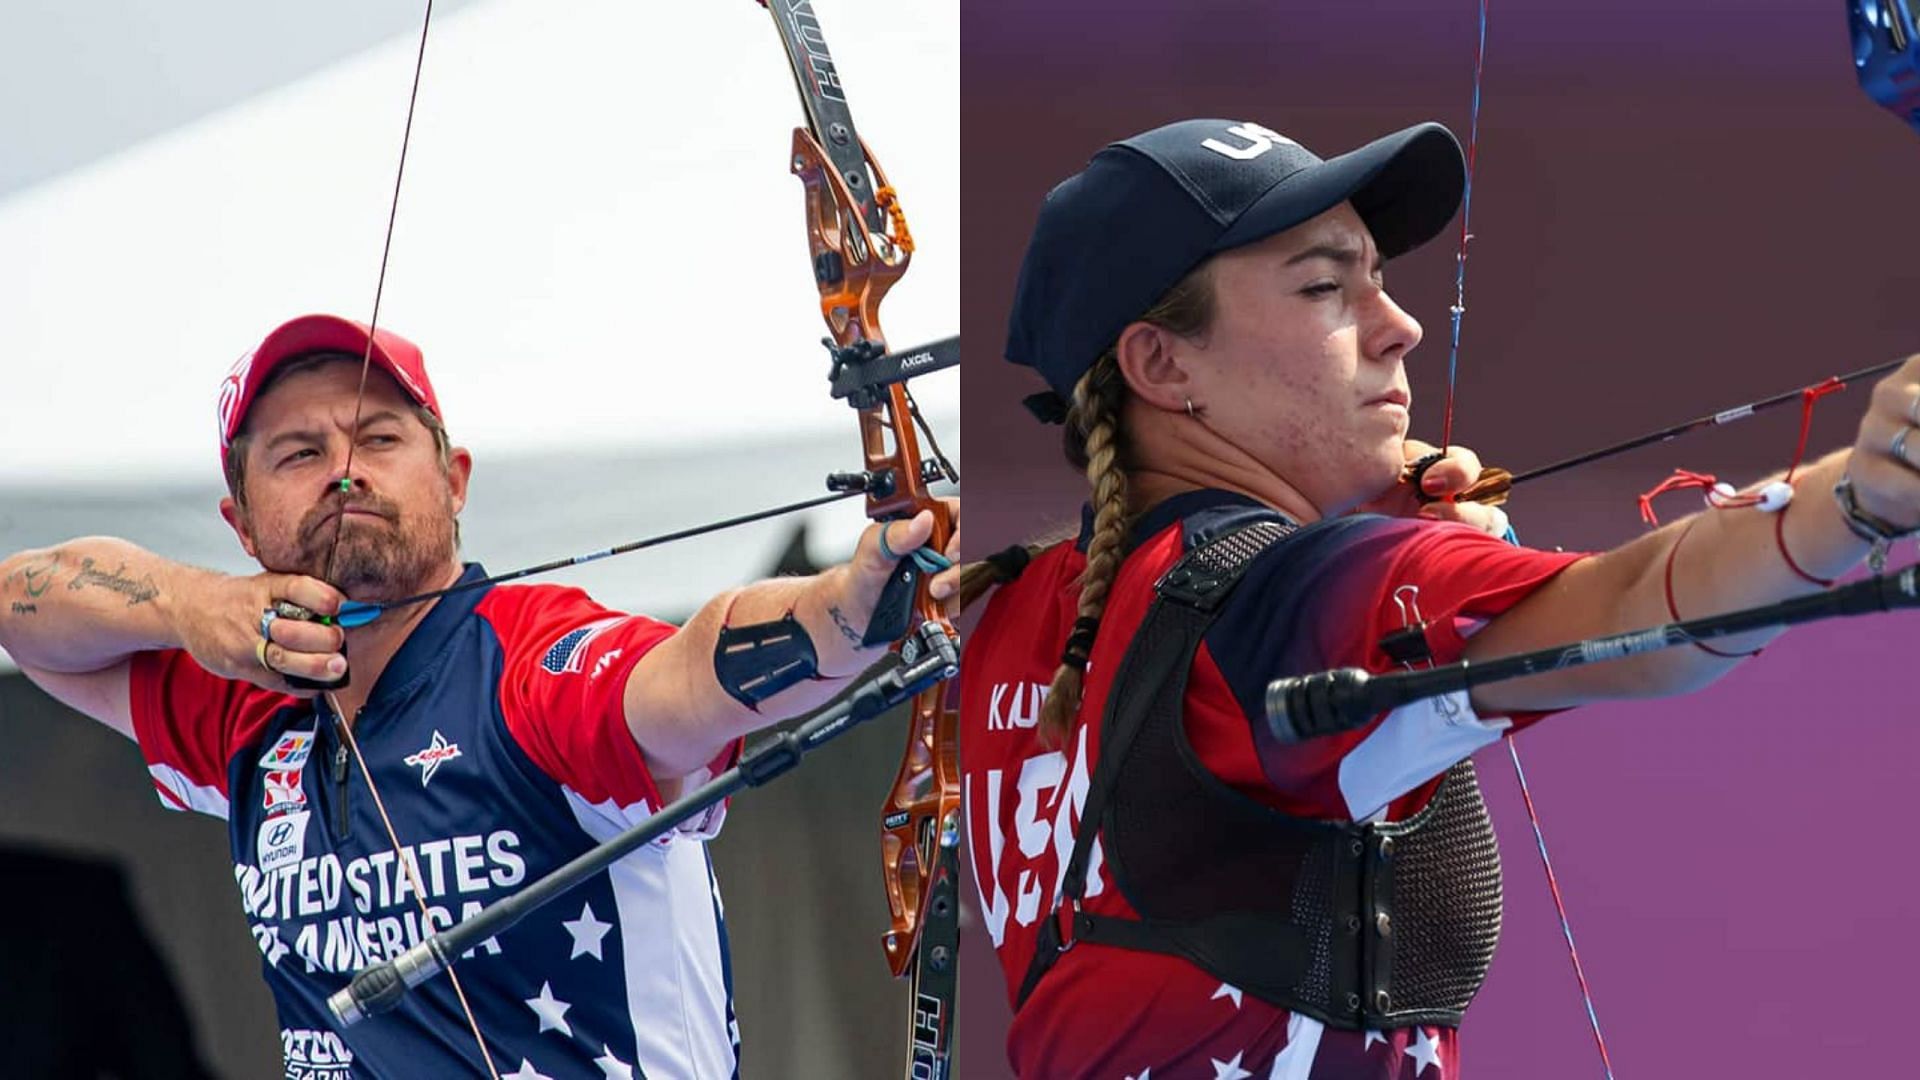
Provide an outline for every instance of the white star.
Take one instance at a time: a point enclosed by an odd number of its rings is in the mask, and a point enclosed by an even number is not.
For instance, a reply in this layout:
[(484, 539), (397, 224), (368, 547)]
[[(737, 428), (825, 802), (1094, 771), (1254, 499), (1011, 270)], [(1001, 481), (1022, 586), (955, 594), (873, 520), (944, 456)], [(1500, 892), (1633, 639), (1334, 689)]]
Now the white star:
[(1365, 1033), (1365, 1041), (1363, 1045), (1363, 1052), (1369, 1050), (1374, 1043), (1378, 1042), (1386, 1046), (1387, 1041), (1381, 1032), (1373, 1029), (1368, 1029)]
[(1210, 1000), (1217, 1000), (1224, 997), (1230, 998), (1236, 1008), (1242, 1007), (1243, 990), (1223, 982), (1211, 996)]
[(552, 1079), (534, 1069), (528, 1060), (523, 1058), (519, 1068), (515, 1072), (502, 1075), (501, 1080), (550, 1080)]
[(539, 1019), (538, 1032), (543, 1033), (550, 1030), (558, 1030), (570, 1038), (573, 1034), (570, 1024), (565, 1020), (564, 1015), (572, 1005), (553, 997), (549, 983), (544, 982), (539, 996), (533, 999), (524, 999), (526, 1005), (534, 1011)]
[(1230, 1061), (1223, 1061), (1216, 1059), (1209, 1059), (1215, 1070), (1214, 1080), (1244, 1080), (1254, 1075), (1240, 1067), (1244, 1052), (1237, 1053)]
[(594, 915), (589, 904), (584, 904), (579, 920), (563, 921), (562, 925), (573, 938), (569, 959), (580, 957), (584, 954), (591, 954), (594, 959), (603, 960), (602, 941), (613, 925), (601, 922)]
[(1124, 1080), (1151, 1080), (1150, 1075), (1150, 1068), (1142, 1070), (1137, 1076), (1128, 1076)]
[(609, 1045), (603, 1044), (604, 1056), (594, 1059), (594, 1063), (602, 1069), (605, 1080), (633, 1080), (633, 1071), (631, 1066), (619, 1060), (612, 1052)]
[(1415, 1028), (1416, 1038), (1413, 1044), (1408, 1046), (1403, 1053), (1414, 1058), (1416, 1062), (1416, 1077), (1421, 1076), (1429, 1065), (1433, 1065), (1438, 1073), (1444, 1074), (1439, 1065), (1437, 1043), (1428, 1033), (1425, 1028)]

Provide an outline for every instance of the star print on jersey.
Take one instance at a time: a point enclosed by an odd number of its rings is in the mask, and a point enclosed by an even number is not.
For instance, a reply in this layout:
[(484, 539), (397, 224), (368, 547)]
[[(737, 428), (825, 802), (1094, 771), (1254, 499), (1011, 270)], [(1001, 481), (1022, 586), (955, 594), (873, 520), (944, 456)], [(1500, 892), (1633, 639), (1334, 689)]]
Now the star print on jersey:
[(1150, 1073), (1150, 1068), (1142, 1070), (1138, 1075), (1131, 1075), (1125, 1078), (1125, 1080), (1151, 1080)]
[(604, 1056), (594, 1059), (594, 1063), (602, 1069), (604, 1080), (635, 1080), (632, 1066), (618, 1059), (607, 1045), (603, 1043)]
[(589, 904), (583, 904), (581, 916), (578, 920), (565, 921), (561, 924), (572, 937), (572, 944), (569, 959), (577, 958), (583, 955), (590, 955), (597, 960), (603, 960), (602, 942), (607, 933), (612, 929), (612, 925), (597, 920)]
[(535, 1070), (528, 1060), (523, 1058), (518, 1069), (512, 1073), (502, 1075), (501, 1080), (551, 1080), (553, 1079)]
[(1232, 1059), (1225, 1061), (1217, 1059), (1210, 1059), (1215, 1071), (1213, 1080), (1245, 1080), (1254, 1074), (1240, 1067), (1245, 1051), (1234, 1054)]
[(437, 728), (433, 733), (429, 746), (402, 759), (406, 765), (422, 768), (421, 781), (424, 789), (442, 763), (463, 756), (457, 743), (449, 743)]
[(1236, 1009), (1242, 1006), (1243, 990), (1223, 982), (1211, 996), (1211, 1000), (1217, 1000), (1224, 997), (1231, 1000)]
[(571, 1038), (573, 1033), (570, 1023), (565, 1020), (564, 1014), (572, 1007), (570, 1003), (556, 999), (552, 994), (550, 982), (543, 982), (539, 996), (531, 999), (523, 999), (525, 1004), (535, 1012), (539, 1022), (538, 1033), (556, 1030)]
[(1363, 1051), (1370, 1050), (1372, 1045), (1376, 1042), (1386, 1045), (1387, 1041), (1381, 1032), (1377, 1030), (1369, 1029), (1365, 1031), (1365, 1040), (1363, 1044)]
[(1443, 1076), (1444, 1072), (1439, 1063), (1438, 1056), (1438, 1045), (1425, 1028), (1415, 1028), (1416, 1040), (1402, 1052), (1416, 1060), (1416, 1077), (1423, 1075), (1430, 1064), (1434, 1067), (1436, 1076)]

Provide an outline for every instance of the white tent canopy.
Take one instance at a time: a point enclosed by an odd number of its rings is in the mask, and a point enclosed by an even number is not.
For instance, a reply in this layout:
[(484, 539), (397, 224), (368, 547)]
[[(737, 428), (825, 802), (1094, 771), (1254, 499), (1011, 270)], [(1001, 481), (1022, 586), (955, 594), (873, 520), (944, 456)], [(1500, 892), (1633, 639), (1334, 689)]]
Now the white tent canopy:
[[(435, 23), (429, 42), (379, 321), (423, 346), (454, 436), (479, 458), (466, 546), (494, 570), (816, 493), (824, 471), (860, 465), (848, 409), (825, 394), (826, 360), (803, 232), (800, 184), (786, 172), (790, 131), (802, 114), (768, 13), (750, 0), (683, 5), (492, 0)], [(215, 388), (231, 362), (281, 319), (312, 310), (369, 318), (417, 40), (408, 35), (0, 201), (0, 554), (86, 531), (112, 531), (189, 561), (246, 569), (211, 508), (219, 491), (213, 425)], [(817, 7), (859, 125), (900, 191), (920, 252), (885, 310), (889, 338), (900, 347), (952, 333), (958, 325), (958, 7), (896, 0), (819, 0)], [(788, 534), (776, 527), (657, 559), (640, 556), (584, 579), (608, 603), (670, 613), (764, 569)], [(930, 422), (957, 451), (958, 377), (949, 371), (915, 385)], [(818, 517), (822, 557), (845, 551), (859, 522), (854, 509)]]

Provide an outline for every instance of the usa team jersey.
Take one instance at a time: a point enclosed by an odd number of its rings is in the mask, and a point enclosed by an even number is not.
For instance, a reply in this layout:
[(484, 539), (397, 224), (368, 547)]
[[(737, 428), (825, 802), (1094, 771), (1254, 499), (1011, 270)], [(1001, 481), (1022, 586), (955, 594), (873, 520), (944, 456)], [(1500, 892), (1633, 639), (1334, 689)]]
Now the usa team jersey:
[[(1264, 687), (1274, 678), (1346, 666), (1393, 670), (1378, 644), (1416, 604), (1437, 662), (1457, 660), (1476, 625), (1504, 611), (1581, 556), (1517, 548), (1462, 525), (1353, 515), (1314, 524), (1277, 543), (1250, 565), (1196, 655), (1182, 710), (1188, 739), (1205, 769), (1237, 791), (1295, 816), (1327, 820), (1400, 820), (1423, 808), (1447, 766), (1538, 715), (1481, 720), (1461, 695), (1404, 707), (1358, 731), (1287, 747), (1270, 738), (1264, 716)], [(1114, 673), (1154, 597), (1154, 584), (1186, 551), (1264, 510), (1244, 496), (1200, 490), (1168, 499), (1142, 517), (1111, 593), (1088, 667), (1079, 719), (1062, 747), (1044, 745), (1035, 731), (1040, 708), (1076, 614), (1086, 535), (1038, 555), (1018, 580), (999, 589), (969, 640), (962, 686), (963, 764), (969, 847), (984, 920), (1013, 1000), (1028, 970), (1039, 925), (1052, 911), (1099, 751), (1098, 727)], [(1008, 1041), (1009, 1061), (1024, 1080), (1172, 1080), (1195, 1076), (1215, 1080), (1452, 1080), (1459, 1064), (1455, 1030), (1436, 1026), (1385, 1032), (1346, 1032), (1265, 1003), (1178, 957), (1084, 942), (1065, 951), (1015, 1015)], [(1140, 917), (1113, 883), (1096, 840), (1083, 907), (1093, 915)]]
[[(382, 676), (352, 730), (402, 846), (397, 857), (361, 770), (340, 739), (325, 706), (209, 675), (180, 650), (140, 654), (131, 667), (134, 729), (162, 803), (227, 821), (236, 883), (276, 1003), (288, 1080), (486, 1075), (451, 982), (444, 975), (416, 987), (396, 1010), (336, 1031), (324, 1001), (363, 966), (393, 958), (434, 930), (465, 919), (652, 813), (662, 799), (624, 720), (622, 688), (637, 661), (674, 631), (668, 624), (603, 609), (578, 590), (551, 586), (501, 586), (442, 598), (415, 628)], [(717, 832), (724, 809), (717, 808), (578, 886), (477, 947), (455, 966), (498, 1070), (513, 1078), (733, 1077), (738, 1056), (725, 925), (705, 841)], [(736, 743), (708, 771), (729, 766)], [(462, 581), (485, 576), (469, 564)]]

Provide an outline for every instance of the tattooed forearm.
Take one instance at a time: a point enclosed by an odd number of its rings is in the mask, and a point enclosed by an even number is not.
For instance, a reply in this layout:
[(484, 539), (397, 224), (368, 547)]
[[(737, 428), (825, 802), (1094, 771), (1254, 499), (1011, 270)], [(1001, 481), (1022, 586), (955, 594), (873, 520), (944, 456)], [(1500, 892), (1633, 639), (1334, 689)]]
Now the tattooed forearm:
[(133, 606), (150, 601), (159, 595), (159, 588), (151, 576), (144, 576), (137, 580), (126, 576), (124, 563), (112, 571), (96, 570), (93, 558), (83, 558), (80, 569), (68, 583), (68, 590), (79, 590), (91, 584), (127, 596), (127, 606)]
[(849, 622), (837, 605), (828, 607), (828, 614), (844, 638), (856, 646), (862, 643), (863, 637)]

